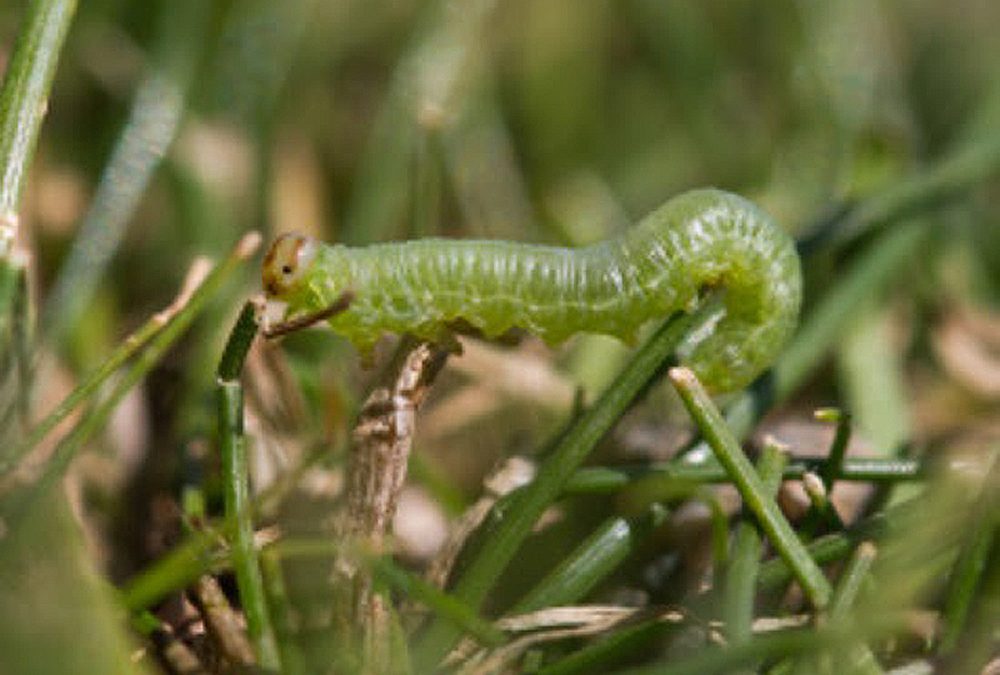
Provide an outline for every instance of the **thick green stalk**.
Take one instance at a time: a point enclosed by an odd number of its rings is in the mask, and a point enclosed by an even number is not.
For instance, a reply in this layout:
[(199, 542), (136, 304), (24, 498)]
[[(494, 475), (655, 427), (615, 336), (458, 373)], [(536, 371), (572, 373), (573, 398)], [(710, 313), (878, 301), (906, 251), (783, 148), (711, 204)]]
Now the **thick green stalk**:
[(240, 315), (227, 343), (218, 371), (217, 393), (220, 448), (224, 486), (225, 523), (232, 536), (232, 560), (241, 602), (246, 617), (248, 634), (255, 647), (259, 665), (266, 669), (280, 669), (280, 658), (268, 609), (258, 557), (254, 542), (253, 512), (247, 460), (247, 444), (244, 432), (243, 391), (239, 378), (245, 357), (257, 331), (253, 306), (248, 302)]
[(815, 607), (823, 609), (829, 601), (831, 590), (829, 583), (771, 497), (728, 427), (724, 419), (700, 383), (689, 369), (677, 367), (669, 370), (669, 376), (689, 412), (721, 463), (730, 474), (746, 505), (755, 515), (761, 527), (781, 556), (789, 565)]
[[(689, 329), (705, 318), (703, 311), (691, 316), (666, 321), (634, 357), (617, 380), (608, 388), (594, 406), (584, 412), (560, 438), (542, 464), (534, 481), (512, 500), (502, 520), (474, 557), (455, 587), (455, 595), (474, 609), (478, 609), (495, 582), (530, 533), (534, 524), (545, 509), (558, 498), (566, 481), (621, 416), (655, 379)], [(438, 619), (429, 628), (416, 652), (415, 664), (423, 672), (429, 672), (459, 638), (459, 630)], [(710, 314), (714, 308), (708, 306), (705, 311)]]
[[(0, 383), (0, 429), (6, 433), (12, 429), (19, 437), (27, 425), (31, 370), (31, 358), (34, 324), (34, 310), (28, 292), (27, 274), (28, 258), (17, 248), (20, 203), (46, 111), (59, 56), (77, 6), (77, 0), (35, 0), (28, 5), (0, 90)], [(10, 425), (12, 419), (19, 419), (19, 426)]]

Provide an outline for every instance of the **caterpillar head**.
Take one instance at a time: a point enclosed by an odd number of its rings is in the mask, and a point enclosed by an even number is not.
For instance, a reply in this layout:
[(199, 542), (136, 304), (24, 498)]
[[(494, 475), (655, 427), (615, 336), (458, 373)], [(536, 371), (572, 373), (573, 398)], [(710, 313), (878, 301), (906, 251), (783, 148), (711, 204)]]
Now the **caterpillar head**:
[(316, 254), (317, 244), (312, 238), (298, 234), (290, 233), (279, 236), (270, 247), (263, 261), (262, 280), (266, 295), (271, 299), (281, 299), (290, 293), (302, 278)]

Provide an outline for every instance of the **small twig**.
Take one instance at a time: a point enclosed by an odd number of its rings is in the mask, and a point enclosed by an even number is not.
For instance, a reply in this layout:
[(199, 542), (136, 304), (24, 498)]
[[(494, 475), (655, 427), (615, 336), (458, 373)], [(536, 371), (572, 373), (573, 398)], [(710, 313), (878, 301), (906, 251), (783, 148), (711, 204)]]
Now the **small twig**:
[(272, 339), (313, 326), (347, 310), (354, 299), (354, 293), (349, 290), (343, 292), (329, 305), (323, 309), (270, 326), (263, 331), (263, 335), (268, 339)]
[[(176, 675), (206, 675), (210, 672), (203, 664), (195, 652), (181, 639), (177, 635), (171, 625), (161, 621), (147, 610), (132, 618), (132, 625), (140, 633), (148, 638), (155, 646), (162, 659)], [(149, 649), (143, 648), (132, 661), (137, 661), (145, 656)]]
[[(425, 399), (431, 384), (444, 364), (449, 353), (428, 343), (413, 344), (412, 340), (405, 340), (388, 372), (388, 378), (370, 394), (360, 413), (349, 458), (345, 514), (338, 528), (338, 539), (356, 543), (364, 550), (376, 555), (382, 551), (396, 512), (398, 496), (405, 480), (408, 460), (413, 440), (416, 411)], [(350, 611), (360, 631), (366, 668), (370, 672), (386, 672), (390, 661), (390, 613), (385, 598), (375, 593), (371, 571), (360, 569), (351, 556), (341, 555), (336, 560), (334, 577), (347, 582), (351, 591)]]
[(206, 627), (224, 658), (235, 665), (251, 666), (256, 663), (253, 646), (247, 638), (241, 620), (229, 603), (217, 580), (213, 576), (203, 575), (197, 582), (192, 590), (192, 596), (203, 617)]

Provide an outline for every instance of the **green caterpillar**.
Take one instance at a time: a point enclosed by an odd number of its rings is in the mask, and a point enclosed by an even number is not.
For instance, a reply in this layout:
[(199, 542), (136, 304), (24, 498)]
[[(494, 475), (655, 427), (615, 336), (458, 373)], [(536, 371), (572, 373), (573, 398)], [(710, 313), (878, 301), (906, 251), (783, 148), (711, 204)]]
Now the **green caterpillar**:
[(578, 249), (498, 241), (429, 239), (352, 248), (341, 245), (326, 245), (300, 235), (284, 235), (275, 241), (264, 260), (263, 283), (268, 297), (287, 303), (286, 316), (319, 311), (348, 289), (355, 295), (348, 310), (329, 319), (329, 325), (368, 354), (382, 333), (407, 333), (426, 340), (441, 340), (456, 326), (468, 324), (490, 338), (521, 327), (553, 345), (578, 332), (604, 333), (632, 342), (639, 327), (651, 320), (695, 308), (705, 290), (720, 290), (724, 310), (688, 340), (680, 359), (716, 392), (744, 387), (774, 360), (796, 326), (801, 298), (801, 266), (792, 241), (759, 207), (736, 195), (712, 189), (689, 191), (670, 200), (620, 236)]

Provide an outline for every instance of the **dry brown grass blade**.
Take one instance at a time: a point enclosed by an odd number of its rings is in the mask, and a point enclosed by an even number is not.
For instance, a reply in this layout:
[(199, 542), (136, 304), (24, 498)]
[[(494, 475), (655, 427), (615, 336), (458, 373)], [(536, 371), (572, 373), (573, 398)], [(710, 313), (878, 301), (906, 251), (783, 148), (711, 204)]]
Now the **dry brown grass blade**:
[(457, 672), (461, 675), (486, 675), (502, 672), (528, 650), (536, 645), (568, 639), (595, 636), (612, 630), (625, 624), (640, 621), (657, 620), (668, 623), (680, 624), (690, 619), (685, 613), (675, 608), (659, 608), (655, 609), (597, 605), (554, 607), (498, 620), (495, 624), (505, 631), (524, 634), (501, 647), (493, 650), (482, 650), (470, 655), (474, 643), (464, 642), (449, 655), (445, 665), (463, 664)]

